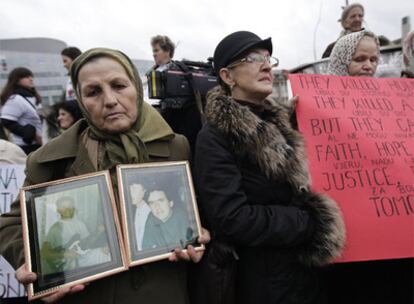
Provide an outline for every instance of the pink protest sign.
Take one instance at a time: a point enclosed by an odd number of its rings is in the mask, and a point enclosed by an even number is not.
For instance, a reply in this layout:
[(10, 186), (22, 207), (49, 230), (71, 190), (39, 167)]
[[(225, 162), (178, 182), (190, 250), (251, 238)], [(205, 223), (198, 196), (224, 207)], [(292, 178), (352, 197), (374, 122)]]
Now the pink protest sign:
[(402, 258), (414, 257), (414, 80), (406, 79), (396, 79), (293, 74), (289, 76), (293, 93), (300, 96), (297, 108), (297, 117), (299, 128), (305, 137), (313, 189), (326, 193), (337, 201), (344, 215), (347, 231), (347, 239), (345, 251), (339, 262)]

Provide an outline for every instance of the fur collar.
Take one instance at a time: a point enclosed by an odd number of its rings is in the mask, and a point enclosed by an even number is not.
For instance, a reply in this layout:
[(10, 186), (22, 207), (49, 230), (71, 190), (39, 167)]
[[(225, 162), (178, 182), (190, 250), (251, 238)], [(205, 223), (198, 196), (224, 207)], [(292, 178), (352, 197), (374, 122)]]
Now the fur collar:
[(270, 105), (266, 107), (260, 118), (250, 110), (248, 106), (243, 106), (225, 94), (218, 87), (209, 93), (205, 111), (206, 121), (213, 126), (221, 131), (227, 138), (236, 156), (242, 159), (246, 158), (258, 165), (260, 171), (271, 180), (287, 179), (294, 188), (300, 190), (304, 188), (308, 190), (309, 180), (307, 161), (305, 155), (303, 139), (299, 132), (293, 129), (290, 122), (291, 109), (285, 106), (279, 105)]

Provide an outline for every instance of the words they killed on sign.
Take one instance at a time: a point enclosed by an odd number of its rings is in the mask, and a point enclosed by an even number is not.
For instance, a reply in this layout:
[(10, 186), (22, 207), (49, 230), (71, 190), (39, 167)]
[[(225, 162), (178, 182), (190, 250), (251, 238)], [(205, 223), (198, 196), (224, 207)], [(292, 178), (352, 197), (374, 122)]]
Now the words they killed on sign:
[(344, 254), (340, 261), (357, 261), (381, 259), (414, 257), (414, 230), (412, 226), (414, 218), (414, 185), (414, 80), (361, 77), (346, 77), (319, 75), (305, 75), (289, 74), (293, 94), (300, 96), (297, 108), (298, 125), (305, 138), (307, 152), (314, 190), (324, 192), (337, 201), (344, 215), (347, 231), (347, 242)]

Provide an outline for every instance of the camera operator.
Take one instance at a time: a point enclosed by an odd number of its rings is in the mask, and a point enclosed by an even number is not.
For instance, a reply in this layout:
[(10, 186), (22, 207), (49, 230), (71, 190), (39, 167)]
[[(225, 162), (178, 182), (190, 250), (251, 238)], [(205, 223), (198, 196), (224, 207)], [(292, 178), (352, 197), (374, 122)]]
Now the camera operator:
[(151, 39), (151, 43), (154, 60), (156, 64), (154, 68), (159, 71), (163, 71), (167, 69), (173, 58), (175, 49), (175, 45), (168, 36), (157, 35)]
[[(161, 99), (160, 102), (161, 114), (171, 127), (174, 132), (182, 134), (188, 139), (192, 152), (194, 152), (195, 144), (197, 135), (201, 127), (201, 117), (194, 96), (184, 97), (180, 97), (166, 97)], [(177, 63), (175, 63), (172, 59), (174, 55), (175, 45), (168, 36), (158, 35), (151, 39), (151, 43), (155, 65), (152, 69), (161, 72), (167, 70), (181, 70)]]

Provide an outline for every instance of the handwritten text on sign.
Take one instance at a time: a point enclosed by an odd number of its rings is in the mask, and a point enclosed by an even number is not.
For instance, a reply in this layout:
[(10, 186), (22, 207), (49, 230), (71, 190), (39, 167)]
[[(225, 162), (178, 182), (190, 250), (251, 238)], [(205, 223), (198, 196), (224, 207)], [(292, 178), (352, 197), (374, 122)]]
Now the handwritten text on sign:
[[(11, 203), (18, 197), (20, 188), (23, 184), (25, 176), (24, 173), (25, 165), (0, 165), (0, 214), (9, 212)], [(0, 299), (2, 298), (21, 297), (25, 295), (24, 287), (16, 281), (14, 270), (4, 258), (0, 255)]]
[(24, 286), (18, 283), (15, 277), (15, 271), (5, 259), (0, 255), (0, 299), (5, 298), (23, 297), (25, 295), (25, 291)]
[(25, 176), (24, 171), (25, 165), (0, 165), (0, 214), (9, 212), (11, 203), (18, 197), (20, 188), (23, 184)]
[(404, 79), (381, 79), (362, 77), (345, 77), (295, 74), (289, 76), (293, 93), (300, 96), (297, 108), (297, 116), (299, 128), (305, 137), (314, 189), (328, 194), (338, 202), (344, 215), (347, 229), (347, 242), (342, 261), (353, 261), (413, 257), (414, 253), (414, 80)]

